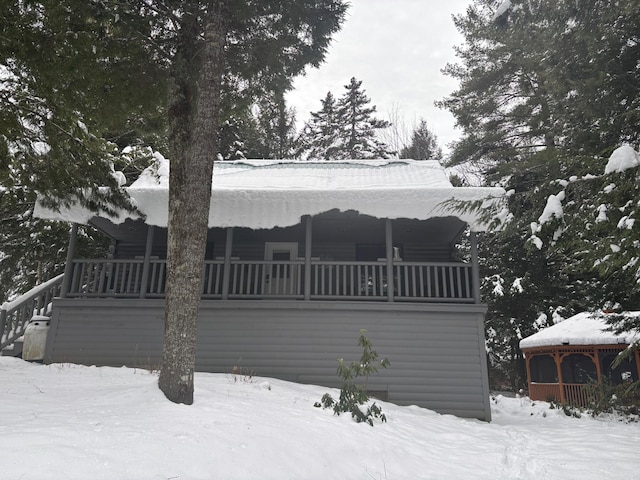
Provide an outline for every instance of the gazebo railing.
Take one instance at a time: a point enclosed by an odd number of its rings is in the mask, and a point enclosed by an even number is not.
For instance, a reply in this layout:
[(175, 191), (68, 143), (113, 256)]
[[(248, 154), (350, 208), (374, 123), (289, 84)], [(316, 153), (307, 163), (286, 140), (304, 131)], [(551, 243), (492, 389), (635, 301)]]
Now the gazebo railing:
[(587, 384), (576, 384), (578, 383), (563, 384), (561, 389), (559, 383), (531, 383), (529, 387), (529, 395), (532, 400), (550, 401), (554, 401), (579, 407), (587, 407), (591, 400), (589, 392), (587, 388)]
[[(205, 260), (202, 281), (204, 298), (228, 298), (244, 299), (276, 297), (302, 299), (307, 295), (312, 299), (330, 299), (385, 300), (389, 298), (389, 278), (386, 261), (369, 262), (355, 261), (323, 261), (312, 258), (309, 275), (305, 274), (305, 261), (301, 259), (290, 261), (264, 261), (231, 259), (229, 267), (227, 292), (223, 291), (225, 287), (224, 259)], [(143, 297), (154, 298), (163, 297), (166, 285), (166, 259), (151, 259), (145, 273), (144, 259), (73, 259), (67, 297)], [(457, 262), (410, 262), (394, 261), (392, 269), (392, 296), (395, 301), (414, 301), (423, 302), (436, 301), (474, 303), (471, 265)], [(143, 277), (147, 279), (147, 285), (142, 285)], [(305, 278), (309, 278), (309, 285), (305, 287)]]

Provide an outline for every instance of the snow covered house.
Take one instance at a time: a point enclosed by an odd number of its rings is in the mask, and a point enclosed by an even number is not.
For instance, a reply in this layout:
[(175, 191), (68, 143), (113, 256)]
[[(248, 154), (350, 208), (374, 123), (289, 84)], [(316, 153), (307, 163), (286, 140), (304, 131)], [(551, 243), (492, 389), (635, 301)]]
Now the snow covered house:
[[(640, 368), (640, 353), (636, 350), (632, 358), (613, 368), (612, 363), (618, 354), (640, 338), (633, 334), (616, 334), (610, 330), (604, 313), (583, 312), (558, 323), (521, 340), (520, 347), (525, 355), (528, 381), (529, 395), (532, 400), (556, 401), (585, 407), (589, 401), (586, 385), (595, 382), (602, 382), (605, 377), (614, 385), (624, 382), (637, 381)], [(640, 312), (625, 312), (625, 315), (638, 316)]]
[[(251, 160), (215, 162), (198, 334), (197, 370), (229, 373), (235, 366), (258, 375), (338, 387), (337, 359), (356, 360), (361, 352), (355, 343), (363, 328), (381, 356), (388, 357), (392, 366), (369, 379), (369, 389), (379, 397), (401, 404), (416, 404), (445, 413), (490, 420), (490, 411), (483, 323), (486, 306), (480, 303), (475, 232), (485, 229), (476, 213), (459, 211), (448, 200), (475, 200), (503, 195), (501, 188), (453, 188), (437, 161), (384, 160), (317, 162)], [(103, 258), (74, 258), (74, 238), (70, 243), (70, 254), (59, 297), (55, 299), (44, 361), (106, 365), (152, 366), (160, 364), (163, 340), (169, 162), (159, 156), (156, 163), (127, 189), (146, 219), (105, 217), (73, 208), (54, 213), (38, 206), (39, 216), (92, 225), (113, 240), (110, 253)], [(455, 247), (469, 227), (471, 247), (468, 263), (461, 260)]]

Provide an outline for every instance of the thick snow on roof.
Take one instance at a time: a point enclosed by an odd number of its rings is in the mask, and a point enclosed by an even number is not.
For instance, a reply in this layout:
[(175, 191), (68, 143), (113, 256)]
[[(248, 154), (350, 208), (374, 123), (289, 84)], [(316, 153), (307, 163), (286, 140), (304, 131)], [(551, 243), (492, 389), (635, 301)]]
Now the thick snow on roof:
[[(486, 226), (479, 222), (477, 213), (471, 212), (464, 213), (445, 203), (449, 200), (478, 200), (501, 197), (505, 191), (500, 188), (474, 187), (452, 187), (441, 164), (435, 161), (392, 160), (306, 161), (283, 160), (215, 161), (209, 222), (210, 227), (246, 227), (255, 229), (291, 226), (300, 223), (302, 216), (319, 214), (334, 209), (342, 211), (352, 210), (379, 218), (410, 218), (423, 220), (434, 217), (455, 216), (468, 223), (473, 230), (484, 230)], [(146, 223), (158, 226), (167, 226), (169, 161), (157, 154), (155, 164), (145, 170), (127, 190), (140, 211), (146, 214)], [(85, 223), (94, 215), (74, 208), (59, 212), (52, 212), (39, 206), (35, 213), (39, 217)], [(116, 223), (122, 223), (126, 217), (123, 213), (119, 218), (109, 218)]]
[[(609, 326), (606, 322), (608, 314), (589, 312), (582, 312), (521, 340), (519, 348), (527, 348), (563, 345), (589, 345), (612, 344), (630, 344), (640, 339), (640, 335), (630, 332), (618, 335), (608, 330)], [(636, 317), (640, 316), (640, 312), (624, 312), (625, 315)]]

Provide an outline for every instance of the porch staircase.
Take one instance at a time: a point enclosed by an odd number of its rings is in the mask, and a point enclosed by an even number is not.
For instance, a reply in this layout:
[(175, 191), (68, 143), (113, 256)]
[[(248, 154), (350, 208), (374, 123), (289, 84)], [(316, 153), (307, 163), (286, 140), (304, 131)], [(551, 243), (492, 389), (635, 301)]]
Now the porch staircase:
[(62, 284), (63, 273), (39, 285), (9, 302), (6, 302), (0, 306), (0, 355), (18, 357), (22, 356), (23, 338), (28, 324), (35, 315), (40, 316), (50, 317), (52, 313), (52, 301), (54, 297), (59, 296)]

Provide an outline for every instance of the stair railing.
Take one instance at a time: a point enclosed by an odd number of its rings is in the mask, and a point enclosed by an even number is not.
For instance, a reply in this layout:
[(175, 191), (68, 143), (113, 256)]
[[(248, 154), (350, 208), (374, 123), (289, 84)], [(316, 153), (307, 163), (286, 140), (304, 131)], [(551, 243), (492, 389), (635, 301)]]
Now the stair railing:
[(24, 334), (30, 319), (35, 315), (51, 316), (51, 302), (54, 297), (59, 296), (64, 275), (60, 274), (46, 282), (36, 286), (27, 292), (21, 295), (12, 301), (3, 303), (0, 307), (0, 351), (9, 345), (13, 343)]

